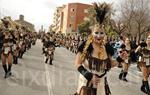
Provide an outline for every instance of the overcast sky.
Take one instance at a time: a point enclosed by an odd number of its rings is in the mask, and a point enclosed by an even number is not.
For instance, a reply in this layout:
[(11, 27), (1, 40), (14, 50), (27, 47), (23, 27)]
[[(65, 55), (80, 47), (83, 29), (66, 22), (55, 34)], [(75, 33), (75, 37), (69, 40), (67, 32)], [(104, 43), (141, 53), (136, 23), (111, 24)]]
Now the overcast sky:
[(104, 2), (102, 1), (109, 2), (116, 4), (118, 0), (0, 0), (0, 13), (3, 13), (1, 14), (0, 15), (0, 16), (7, 15), (11, 15), (13, 19), (18, 19), (19, 15), (19, 14), (23, 14), (25, 16), (25, 20), (26, 20), (34, 24), (36, 29), (39, 29), (41, 25), (44, 25), (44, 29), (45, 28), (47, 29), (50, 24), (52, 24), (53, 20), (53, 15), (55, 10), (57, 6), (62, 6), (60, 5), (66, 4), (72, 2), (77, 2), (91, 4), (92, 2), (99, 1)]

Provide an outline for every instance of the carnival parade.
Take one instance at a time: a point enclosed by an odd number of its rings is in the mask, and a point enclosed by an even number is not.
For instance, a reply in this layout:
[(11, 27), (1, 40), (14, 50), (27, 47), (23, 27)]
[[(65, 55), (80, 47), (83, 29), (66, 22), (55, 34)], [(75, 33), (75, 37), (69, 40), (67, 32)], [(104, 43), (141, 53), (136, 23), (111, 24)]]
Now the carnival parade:
[[(150, 95), (150, 82), (149, 78), (150, 72), (150, 9), (150, 1), (148, 0), (127, 0), (126, 1), (120, 0), (98, 0), (100, 1), (92, 0), (85, 0), (81, 1), (75, 0), (71, 1), (63, 0), (59, 2), (58, 1), (40, 0), (39, 1), (33, 0), (31, 2), (22, 0), (14, 2), (7, 0), (2, 0), (0, 3), (0, 72), (0, 95), (77, 95)], [(35, 2), (35, 6), (39, 12), (33, 11)], [(51, 11), (52, 13), (46, 12), (49, 7)], [(51, 16), (46, 19), (46, 15), (48, 15), (51, 14)], [(21, 5), (25, 8), (21, 11)], [(47, 21), (52, 18), (51, 22)], [(18, 16), (14, 16), (19, 12)], [(12, 7), (14, 4), (17, 6)]]

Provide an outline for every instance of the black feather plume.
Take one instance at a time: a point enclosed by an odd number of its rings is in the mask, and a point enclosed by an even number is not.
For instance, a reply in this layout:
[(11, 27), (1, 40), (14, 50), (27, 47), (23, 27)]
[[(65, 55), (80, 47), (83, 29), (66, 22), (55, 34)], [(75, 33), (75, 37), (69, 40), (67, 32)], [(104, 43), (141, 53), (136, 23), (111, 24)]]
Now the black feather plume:
[(103, 4), (94, 2), (93, 5), (94, 9), (96, 13), (96, 21), (100, 24), (102, 24), (104, 21), (105, 17), (108, 12), (110, 12), (110, 4), (102, 3)]

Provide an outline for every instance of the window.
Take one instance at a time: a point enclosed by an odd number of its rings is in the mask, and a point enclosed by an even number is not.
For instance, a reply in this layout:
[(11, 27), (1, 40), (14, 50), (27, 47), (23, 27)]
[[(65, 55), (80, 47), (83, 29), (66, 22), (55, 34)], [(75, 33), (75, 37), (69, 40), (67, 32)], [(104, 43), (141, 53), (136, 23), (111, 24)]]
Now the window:
[(72, 27), (72, 24), (70, 24), (69, 27)]
[(88, 13), (88, 9), (84, 9), (84, 13)]
[(73, 8), (71, 8), (71, 12), (74, 12), (76, 10)]

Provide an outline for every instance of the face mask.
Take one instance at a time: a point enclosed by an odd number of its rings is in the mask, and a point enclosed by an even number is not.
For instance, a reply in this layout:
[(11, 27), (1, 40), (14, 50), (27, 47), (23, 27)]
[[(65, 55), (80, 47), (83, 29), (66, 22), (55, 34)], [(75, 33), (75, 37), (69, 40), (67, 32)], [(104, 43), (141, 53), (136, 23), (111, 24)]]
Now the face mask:
[(103, 32), (93, 32), (93, 36), (96, 37), (100, 38), (105, 36), (105, 33)]

